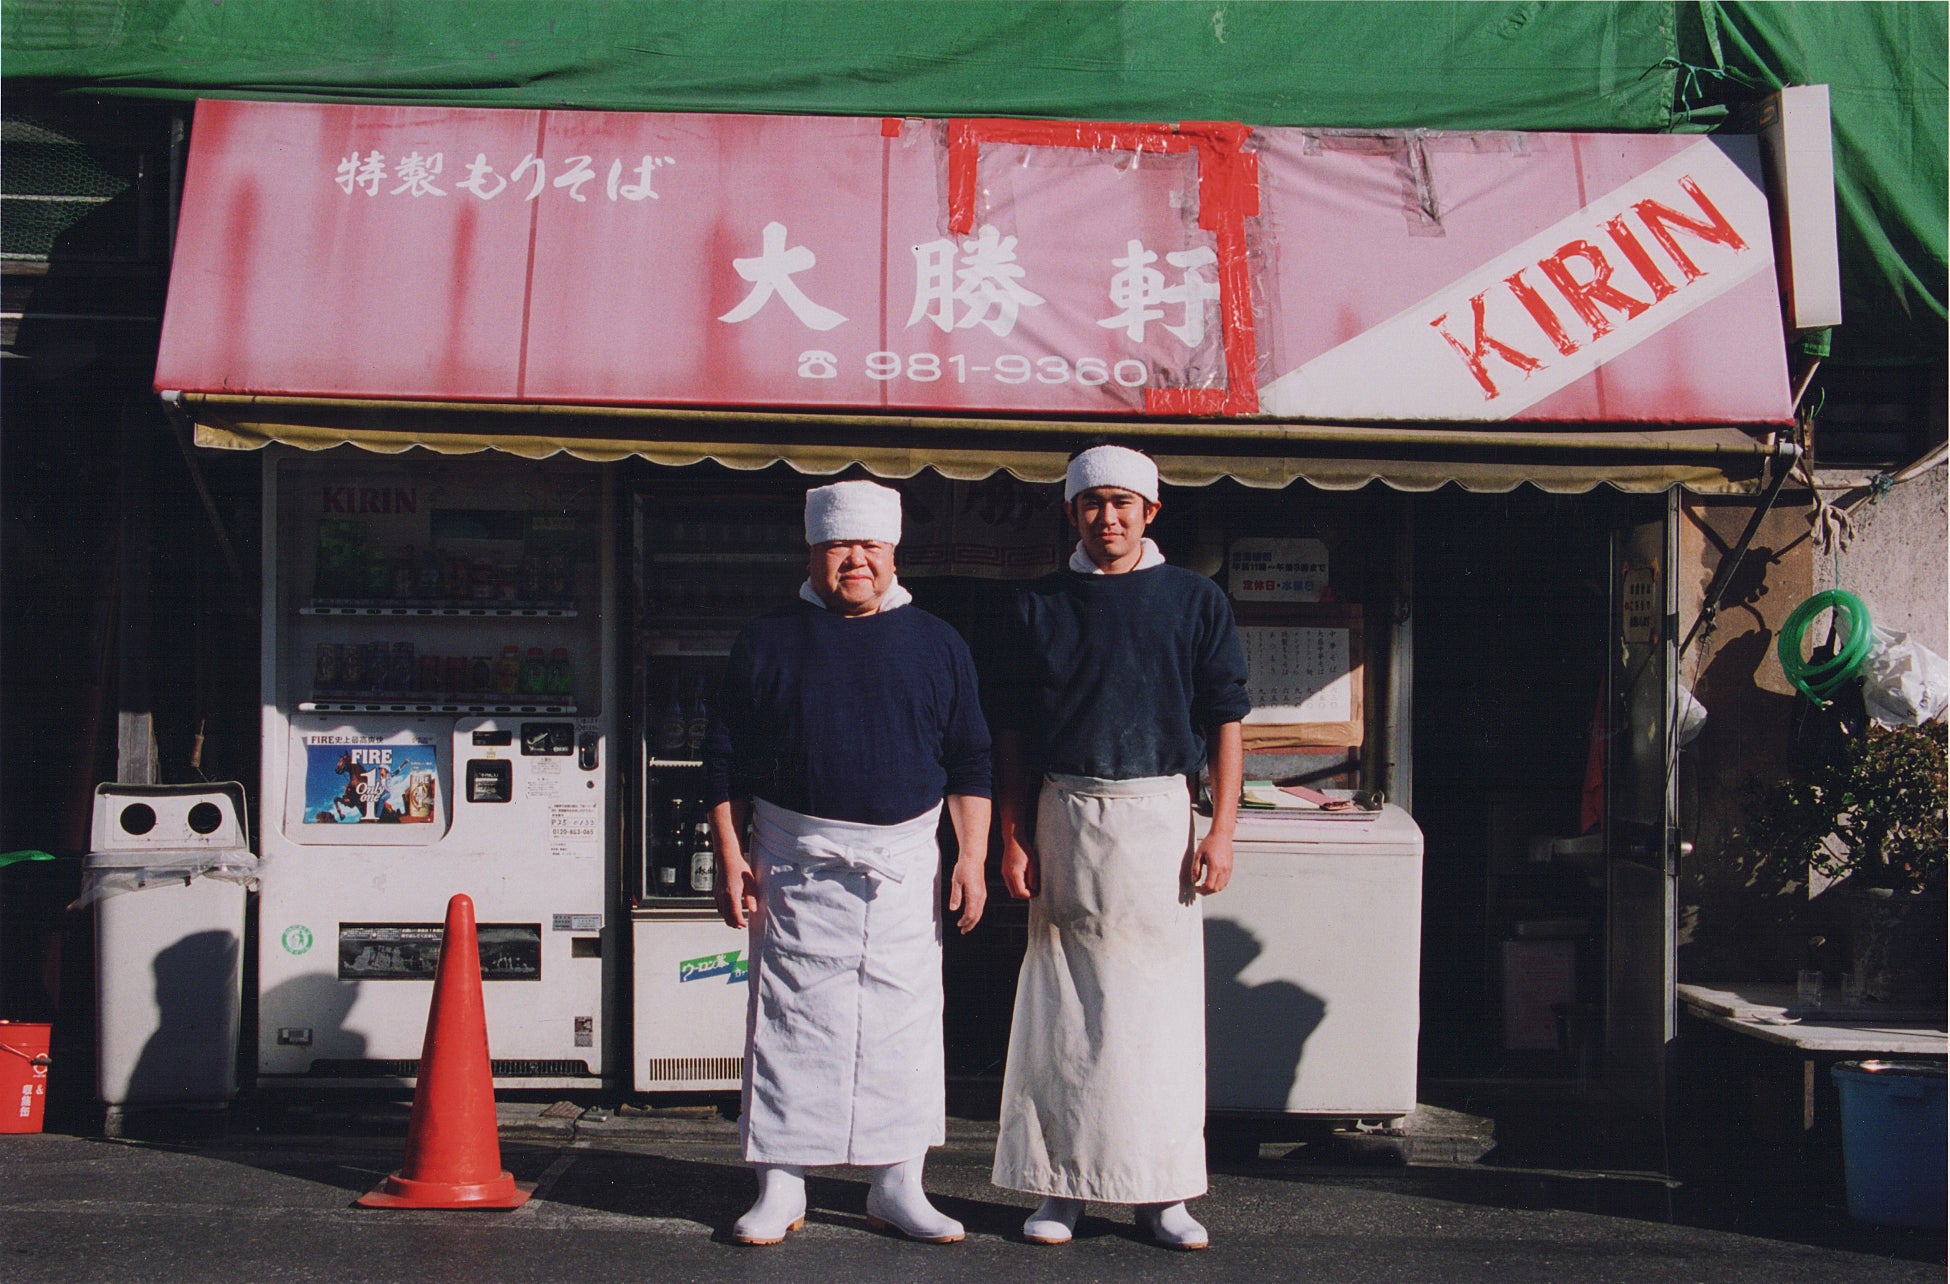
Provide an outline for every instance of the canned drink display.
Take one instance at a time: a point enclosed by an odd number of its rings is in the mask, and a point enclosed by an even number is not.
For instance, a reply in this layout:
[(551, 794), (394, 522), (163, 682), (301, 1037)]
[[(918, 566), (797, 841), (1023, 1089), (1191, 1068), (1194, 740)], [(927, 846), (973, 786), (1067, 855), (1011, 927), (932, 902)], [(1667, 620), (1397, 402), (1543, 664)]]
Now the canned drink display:
[(413, 642), (404, 640), (392, 642), (388, 675), (388, 688), (395, 691), (407, 691), (413, 688), (415, 676), (415, 648)]
[(338, 643), (320, 642), (316, 648), (313, 683), (315, 692), (325, 692), (335, 690), (340, 683)]
[(361, 673), (364, 690), (384, 690), (390, 679), (390, 647), (385, 641), (364, 642), (361, 646)]
[(353, 691), (363, 689), (365, 682), (363, 666), (364, 650), (359, 643), (337, 644), (338, 658), (338, 686), (340, 690)]

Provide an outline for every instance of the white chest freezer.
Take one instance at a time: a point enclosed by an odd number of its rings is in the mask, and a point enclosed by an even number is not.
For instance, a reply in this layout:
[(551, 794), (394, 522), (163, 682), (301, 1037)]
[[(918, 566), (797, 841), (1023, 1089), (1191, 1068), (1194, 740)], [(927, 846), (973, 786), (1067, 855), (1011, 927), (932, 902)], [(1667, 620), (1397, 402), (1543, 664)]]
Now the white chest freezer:
[(1390, 804), (1371, 820), (1309, 819), (1243, 814), (1235, 839), (1235, 871), (1227, 890), (1204, 900), (1208, 1031), (1208, 1108), (1215, 1111), (1274, 1112), (1338, 1119), (1394, 1120), (1416, 1108), (1422, 833), (1407, 812)]

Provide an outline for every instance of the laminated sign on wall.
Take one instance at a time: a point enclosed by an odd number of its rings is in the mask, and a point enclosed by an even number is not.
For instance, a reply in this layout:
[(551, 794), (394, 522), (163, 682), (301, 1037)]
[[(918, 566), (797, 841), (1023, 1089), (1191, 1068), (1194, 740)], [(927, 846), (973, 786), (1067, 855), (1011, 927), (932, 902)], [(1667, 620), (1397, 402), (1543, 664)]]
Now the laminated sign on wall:
[(1364, 741), (1364, 642), (1360, 606), (1312, 606), (1284, 612), (1292, 621), (1275, 624), (1242, 623), (1238, 630), (1249, 672), (1248, 691), (1253, 706), (1242, 727), (1244, 747), (1253, 752), (1320, 747), (1356, 747)]

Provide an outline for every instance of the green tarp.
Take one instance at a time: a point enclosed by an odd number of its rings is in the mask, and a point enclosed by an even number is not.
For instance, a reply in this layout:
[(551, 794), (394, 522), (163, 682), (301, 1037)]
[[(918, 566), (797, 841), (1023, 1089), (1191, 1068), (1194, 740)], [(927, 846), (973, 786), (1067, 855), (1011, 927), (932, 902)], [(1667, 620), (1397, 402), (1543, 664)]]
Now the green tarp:
[(1946, 100), (1946, 70), (1950, 68), (1945, 5), (1938, 3), (1708, 3), (1697, 6), (1699, 19), (1681, 52), (1688, 64), (1705, 68), (1681, 93), (1701, 105), (1695, 124), (1711, 124), (1724, 107), (1789, 84), (1828, 84), (1834, 137), (1838, 230), (1842, 246), (1843, 325), (1834, 335), (1834, 358), (1849, 364), (1941, 364), (1946, 349), (1946, 211), (1950, 209), (1946, 156), (1950, 151), (1950, 104)]
[(6, 76), (84, 77), (100, 86), (168, 95), (238, 95), (587, 109), (927, 116), (987, 115), (1134, 120), (1231, 119), (1263, 124), (1470, 129), (1498, 120), (1535, 130), (1664, 129), (1674, 88), (1671, 4), (1279, 3), (1014, 3), (877, 0), (573, 0), (120, 0), (7, 0), (1, 7)]
[(1704, 130), (1783, 83), (1829, 83), (1834, 114), (1846, 323), (1835, 335), (1835, 360), (1938, 364), (1946, 346), (1946, 5), (1939, 3), (1612, 3), (1409, 0), (1393, 3), (1144, 2), (992, 3), (981, 0), (212, 0), (0, 0), (0, 76), (60, 83), (80, 92), (668, 111), (1165, 120), (1210, 119), (1348, 129)]

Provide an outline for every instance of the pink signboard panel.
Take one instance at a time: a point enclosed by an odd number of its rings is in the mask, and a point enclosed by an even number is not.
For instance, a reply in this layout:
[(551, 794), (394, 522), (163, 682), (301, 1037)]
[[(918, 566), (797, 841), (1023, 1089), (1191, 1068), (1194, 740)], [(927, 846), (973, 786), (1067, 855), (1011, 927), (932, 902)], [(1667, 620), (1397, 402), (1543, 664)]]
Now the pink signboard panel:
[(1021, 414), (1209, 414), (1320, 419), (1602, 422), (1785, 422), (1789, 402), (1767, 213), (1751, 141), (1652, 136), (1426, 135), (1350, 138), (1294, 129), (478, 110), (200, 102), (156, 385), (185, 391), (618, 404), (832, 408)]
[[(1261, 171), (1276, 267), (1268, 274), (1275, 331), (1261, 400), (1272, 413), (1331, 419), (1534, 419), (1548, 421), (1777, 422), (1787, 414), (1785, 357), (1776, 299), (1768, 217), (1752, 140), (1667, 136), (1496, 134), (1340, 139), (1273, 129), (1262, 134)], [(1385, 221), (1394, 235), (1378, 240), (1373, 229)]]
[(428, 108), (322, 107), (207, 102), (199, 104), (159, 360), (159, 386), (213, 391), (314, 393), (331, 396), (516, 398), (530, 234), (530, 210), (516, 199), (481, 201), (459, 190), (477, 153), (512, 167), (535, 149), (541, 114)]

